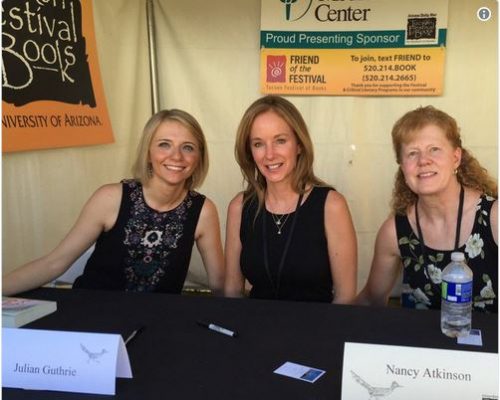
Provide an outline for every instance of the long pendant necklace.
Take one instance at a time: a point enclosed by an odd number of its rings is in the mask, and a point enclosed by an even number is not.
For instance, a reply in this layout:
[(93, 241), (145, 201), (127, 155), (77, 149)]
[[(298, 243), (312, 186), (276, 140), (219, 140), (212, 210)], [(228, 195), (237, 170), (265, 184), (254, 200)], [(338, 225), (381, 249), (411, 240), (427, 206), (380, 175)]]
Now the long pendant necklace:
[[(415, 206), (415, 212), (416, 224), (420, 241), (420, 246), (425, 266), (424, 266), (426, 274), (430, 279), (430, 275), (428, 269), (428, 255), (425, 248), (424, 238), (420, 224), (418, 210), (418, 197)], [(459, 203), (457, 216), (456, 229), (455, 241), (453, 251), (457, 250), (459, 246), (459, 242), (461, 226), (462, 215), (463, 211), (464, 199), (464, 189), (462, 185), (459, 197)]]
[(283, 229), (286, 222), (287, 222), (290, 215), (290, 213), (286, 214), (283, 214), (279, 216), (275, 214), (271, 213), (272, 218), (275, 225), (277, 229), (277, 234), (280, 235), (281, 235), (282, 229)]
[[(290, 229), (280, 260), (278, 267), (277, 274), (276, 283), (274, 280), (271, 273), (269, 263), (269, 258), (267, 237), (266, 220), (266, 209), (263, 210), (262, 226), (263, 232), (263, 252), (264, 264), (267, 275), (270, 282), (274, 290), (275, 297), (278, 298), (280, 286), (281, 276), (285, 261), (288, 250), (290, 245), (299, 211), (299, 208), (304, 194), (300, 194), (292, 221)], [(281, 230), (277, 233), (280, 234)]]

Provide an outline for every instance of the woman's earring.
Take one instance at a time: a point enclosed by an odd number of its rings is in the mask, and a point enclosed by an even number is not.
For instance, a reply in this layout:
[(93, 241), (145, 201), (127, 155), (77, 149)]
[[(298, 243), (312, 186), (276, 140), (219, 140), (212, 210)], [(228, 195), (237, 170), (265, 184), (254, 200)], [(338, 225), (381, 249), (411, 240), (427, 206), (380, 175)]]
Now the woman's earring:
[(153, 164), (149, 163), (147, 169), (148, 177), (151, 178), (153, 174), (153, 170), (152, 165)]

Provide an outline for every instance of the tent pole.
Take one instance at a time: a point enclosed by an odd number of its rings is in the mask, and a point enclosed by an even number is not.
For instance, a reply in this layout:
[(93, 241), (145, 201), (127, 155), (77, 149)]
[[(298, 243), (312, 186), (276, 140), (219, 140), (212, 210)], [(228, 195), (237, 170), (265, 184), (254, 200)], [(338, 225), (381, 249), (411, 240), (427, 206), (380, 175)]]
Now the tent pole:
[(152, 103), (152, 110), (153, 114), (159, 111), (158, 77), (157, 66), (156, 42), (155, 29), (154, 9), (153, 0), (146, 0), (147, 21), (148, 39), (149, 58), (150, 64), (151, 97)]

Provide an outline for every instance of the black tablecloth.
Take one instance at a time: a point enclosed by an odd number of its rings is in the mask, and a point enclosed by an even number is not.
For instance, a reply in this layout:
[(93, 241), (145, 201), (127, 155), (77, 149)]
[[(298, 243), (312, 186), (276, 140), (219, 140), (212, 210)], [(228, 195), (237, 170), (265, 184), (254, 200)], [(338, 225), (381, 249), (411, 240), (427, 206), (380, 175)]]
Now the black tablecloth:
[[(218, 298), (214, 297), (57, 289), (39, 289), (22, 295), (23, 297), (58, 300), (58, 311), (26, 326), (30, 328), (107, 333), (119, 333), (126, 337), (137, 325), (144, 325), (145, 329), (128, 347), (134, 379), (117, 379), (116, 398), (135, 400), (164, 399), (277, 399), (332, 400), (341, 398), (342, 367), (344, 342), (356, 342), (498, 353), (498, 315), (473, 314), (473, 327), (482, 329), (483, 347), (460, 345), (440, 332), (440, 315), (438, 311), (423, 311), (394, 308), (381, 308), (310, 303)], [(287, 360), (327, 371), (314, 385), (278, 375), (272, 372)], [(28, 391), (3, 388), (3, 398), (7, 400), (26, 399), (110, 399), (106, 396), (44, 391)], [(196, 320), (206, 320), (237, 331), (240, 336), (233, 338), (209, 330), (196, 324)]]

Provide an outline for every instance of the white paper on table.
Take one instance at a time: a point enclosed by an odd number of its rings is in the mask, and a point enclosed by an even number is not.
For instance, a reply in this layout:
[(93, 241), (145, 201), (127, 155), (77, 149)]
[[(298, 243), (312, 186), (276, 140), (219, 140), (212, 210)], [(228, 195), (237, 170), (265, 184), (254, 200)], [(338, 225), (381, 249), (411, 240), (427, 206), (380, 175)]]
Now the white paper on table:
[(433, 399), (498, 399), (499, 376), (498, 371), (498, 353), (491, 353), (396, 346), (345, 342), (344, 350), (341, 400), (396, 399), (412, 400)]
[(132, 374), (127, 351), (120, 335), (114, 334), (40, 330), (18, 328), (18, 329), (2, 328), (2, 385), (6, 387), (39, 390), (52, 390), (85, 393), (102, 394), (115, 394), (116, 377), (131, 378)]

